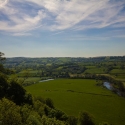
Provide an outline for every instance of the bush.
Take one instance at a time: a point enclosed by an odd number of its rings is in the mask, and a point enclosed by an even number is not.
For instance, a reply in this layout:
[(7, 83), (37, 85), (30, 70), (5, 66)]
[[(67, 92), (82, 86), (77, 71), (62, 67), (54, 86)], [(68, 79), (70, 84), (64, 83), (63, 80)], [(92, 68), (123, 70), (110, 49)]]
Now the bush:
[(107, 122), (103, 122), (98, 125), (111, 125)]
[(67, 125), (65, 124), (64, 123), (64, 122), (57, 120), (54, 118), (49, 118), (45, 116), (43, 116), (42, 119), (42, 125)]
[(32, 111), (28, 118), (26, 122), (27, 124), (28, 125), (41, 125), (41, 117), (39, 116), (37, 112)]
[(81, 112), (79, 115), (79, 120), (78, 118), (79, 125), (95, 125), (93, 121), (93, 119), (91, 115), (87, 112)]
[(45, 110), (44, 112), (45, 105), (46, 104), (44, 104), (38, 100), (34, 101), (34, 106), (35, 112), (36, 110), (41, 117), (44, 115), (45, 115)]
[(0, 99), (1, 99), (6, 96), (8, 87), (10, 86), (8, 85), (6, 76), (1, 73), (0, 74)]
[(40, 101), (40, 102), (45, 104), (46, 103), (45, 99), (39, 96), (38, 97), (34, 97), (34, 101), (38, 101), (36, 100)]
[(26, 122), (26, 121), (31, 113), (33, 109), (32, 108), (30, 105), (25, 105), (27, 104), (24, 105), (20, 107), (20, 112), (22, 119), (23, 124), (27, 123)]
[(77, 118), (73, 116), (69, 116), (68, 119), (68, 121), (69, 125), (77, 125), (78, 118), (77, 120)]
[(56, 109), (51, 109), (48, 113), (48, 117), (52, 118), (56, 117), (55, 118), (59, 120), (66, 121), (68, 118), (66, 114), (60, 110)]
[(48, 97), (45, 101), (46, 105), (50, 107), (50, 108), (54, 108), (54, 106), (53, 101), (49, 98)]

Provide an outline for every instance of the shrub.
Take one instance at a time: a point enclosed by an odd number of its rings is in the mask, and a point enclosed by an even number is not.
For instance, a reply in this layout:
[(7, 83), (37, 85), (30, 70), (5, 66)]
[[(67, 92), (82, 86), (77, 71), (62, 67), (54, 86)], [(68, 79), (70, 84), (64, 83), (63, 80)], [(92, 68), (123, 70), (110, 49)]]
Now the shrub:
[(111, 125), (107, 122), (103, 122), (98, 125)]
[(68, 119), (68, 121), (69, 125), (77, 125), (77, 121), (78, 119), (77, 118), (73, 116), (69, 116)]
[(91, 115), (87, 112), (81, 112), (79, 115), (79, 120), (78, 118), (79, 124), (80, 125), (95, 125), (93, 121), (93, 119)]
[(54, 108), (54, 106), (53, 101), (49, 98), (48, 97), (45, 101), (47, 106), (51, 107), (49, 108)]

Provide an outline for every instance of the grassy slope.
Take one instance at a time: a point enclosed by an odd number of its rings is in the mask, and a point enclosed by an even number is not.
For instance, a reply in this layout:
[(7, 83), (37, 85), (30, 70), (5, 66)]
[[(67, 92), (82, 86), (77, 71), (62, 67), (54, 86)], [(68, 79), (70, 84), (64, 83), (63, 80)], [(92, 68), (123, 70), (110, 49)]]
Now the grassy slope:
[(106, 121), (113, 124), (114, 125), (124, 125), (125, 121), (125, 107), (124, 109), (125, 103), (125, 99), (121, 97), (119, 97), (115, 94), (101, 87), (94, 85), (97, 83), (93, 80), (84, 80), (78, 79), (80, 80), (70, 79), (61, 79), (57, 80), (46, 82), (39, 83), (31, 86), (26, 87), (26, 89), (34, 95), (37, 96), (48, 97), (52, 98), (56, 107), (65, 112), (69, 115), (73, 115), (78, 116), (78, 113), (83, 110), (90, 111), (88, 112), (92, 113), (95, 118), (97, 123), (104, 121)]

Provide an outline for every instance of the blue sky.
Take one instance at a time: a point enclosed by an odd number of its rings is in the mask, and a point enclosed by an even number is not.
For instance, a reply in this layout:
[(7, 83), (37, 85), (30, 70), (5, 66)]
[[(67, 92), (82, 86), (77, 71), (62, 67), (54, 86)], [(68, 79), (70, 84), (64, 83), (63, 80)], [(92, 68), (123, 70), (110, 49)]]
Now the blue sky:
[(125, 0), (0, 0), (0, 51), (5, 53), (6, 57), (16, 57), (20, 56), (27, 57), (84, 57), (107, 56), (121, 56), (125, 55)]

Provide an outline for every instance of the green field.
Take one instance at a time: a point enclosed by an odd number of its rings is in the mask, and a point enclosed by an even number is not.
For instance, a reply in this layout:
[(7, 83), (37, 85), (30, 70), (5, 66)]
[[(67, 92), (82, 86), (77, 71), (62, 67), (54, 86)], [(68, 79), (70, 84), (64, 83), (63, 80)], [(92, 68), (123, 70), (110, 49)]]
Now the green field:
[(38, 70), (24, 70), (20, 72), (19, 71), (18, 76), (25, 76), (27, 74), (29, 76), (33, 76), (39, 73)]
[(36, 83), (37, 83), (42, 79), (38, 77), (29, 77), (24, 80), (23, 76), (22, 78), (21, 76), (20, 79), (19, 77), (17, 81), (20, 83), (23, 83), (23, 85), (30, 85)]
[(85, 70), (84, 74), (85, 73), (98, 74), (103, 74), (104, 73), (104, 69), (102, 68), (91, 68), (86, 70)]
[(113, 74), (125, 74), (125, 69), (113, 69), (113, 71), (112, 69), (110, 73)]
[(108, 90), (100, 86), (97, 86), (95, 80), (75, 79), (59, 79), (55, 80), (46, 82), (43, 82), (29, 86), (26, 87), (26, 90), (33, 94), (35, 96), (40, 96), (46, 98), (48, 97), (52, 99), (56, 107), (64, 112), (69, 115), (73, 115), (78, 116), (79, 112), (85, 110), (91, 113), (94, 117), (97, 124), (103, 121), (109, 122), (110, 124), (117, 125), (124, 125), (125, 123), (125, 99), (122, 97), (120, 97)]

